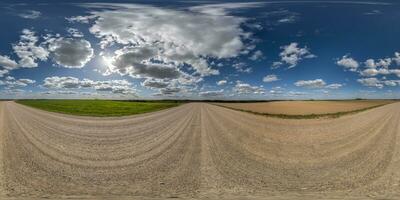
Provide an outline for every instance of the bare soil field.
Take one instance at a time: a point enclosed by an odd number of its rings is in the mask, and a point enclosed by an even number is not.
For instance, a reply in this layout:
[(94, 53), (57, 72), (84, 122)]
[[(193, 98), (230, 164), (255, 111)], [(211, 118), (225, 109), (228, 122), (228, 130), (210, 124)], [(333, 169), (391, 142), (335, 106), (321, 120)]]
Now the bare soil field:
[(342, 101), (278, 101), (268, 102), (246, 103), (215, 103), (218, 105), (236, 109), (260, 113), (278, 114), (289, 115), (304, 115), (317, 114), (315, 115), (334, 113), (342, 112), (346, 112), (368, 108), (395, 102), (388, 100), (362, 100), (358, 101), (354, 100), (350, 100), (348, 101), (344, 100)]
[(157, 112), (125, 117), (104, 118), (71, 116), (43, 111), (10, 102), (0, 102), (0, 140), (1, 153), (0, 199), (27, 199), (36, 198), (59, 199), (65, 198), (80, 199), (161, 199), (170, 198), (193, 199), (373, 199), (400, 199), (400, 103), (394, 103), (339, 118), (301, 120), (269, 118), (205, 103), (190, 103)]

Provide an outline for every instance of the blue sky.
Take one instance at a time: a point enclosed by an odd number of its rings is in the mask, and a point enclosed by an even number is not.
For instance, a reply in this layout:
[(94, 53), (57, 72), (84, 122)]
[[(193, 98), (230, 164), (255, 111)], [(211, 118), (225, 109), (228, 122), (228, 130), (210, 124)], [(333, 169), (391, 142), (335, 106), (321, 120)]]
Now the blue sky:
[(374, 98), (400, 98), (400, 4), (395, 1), (257, 1), (252, 2), (226, 1), (213, 2), (205, 1), (98, 1), (56, 1), (34, 1), (13, 1), (9, 3), (2, 1), (0, 8), (0, 41), (0, 98), (95, 98), (128, 99), (136, 98), (149, 99), (171, 98), (194, 99), (311, 99)]

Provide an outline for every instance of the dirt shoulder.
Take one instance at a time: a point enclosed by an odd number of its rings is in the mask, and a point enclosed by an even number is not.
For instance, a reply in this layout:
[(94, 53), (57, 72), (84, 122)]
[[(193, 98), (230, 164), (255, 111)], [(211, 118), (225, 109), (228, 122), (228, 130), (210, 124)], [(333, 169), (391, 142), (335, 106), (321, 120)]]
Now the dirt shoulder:
[(4, 187), (5, 179), (4, 174), (4, 170), (3, 161), (4, 163), (3, 156), (3, 149), (4, 135), (3, 131), (4, 131), (3, 125), (4, 127), (4, 120), (3, 103), (4, 102), (0, 101), (0, 197), (5, 196), (5, 191)]

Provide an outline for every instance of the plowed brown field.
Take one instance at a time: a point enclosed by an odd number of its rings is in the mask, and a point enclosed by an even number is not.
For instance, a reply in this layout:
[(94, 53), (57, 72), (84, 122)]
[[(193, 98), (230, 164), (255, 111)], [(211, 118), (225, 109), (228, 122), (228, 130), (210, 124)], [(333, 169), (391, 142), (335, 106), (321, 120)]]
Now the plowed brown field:
[(96, 118), (71, 116), (46, 112), (24, 106), (11, 102), (2, 102), (0, 106), (0, 168), (0, 199), (15, 198), (41, 198), (134, 199), (169, 198), (174, 197), (204, 199), (306, 199), (357, 198), (364, 199), (368, 197), (398, 199), (400, 192), (400, 103), (394, 103), (355, 114), (332, 119), (294, 120), (264, 117), (203, 103), (191, 103), (158, 112), (118, 118)]
[(260, 113), (278, 114), (293, 115), (327, 114), (330, 113), (347, 112), (382, 105), (395, 102), (388, 100), (364, 100), (362, 101), (280, 101), (268, 102), (246, 103), (217, 103), (215, 104), (231, 108), (250, 111)]

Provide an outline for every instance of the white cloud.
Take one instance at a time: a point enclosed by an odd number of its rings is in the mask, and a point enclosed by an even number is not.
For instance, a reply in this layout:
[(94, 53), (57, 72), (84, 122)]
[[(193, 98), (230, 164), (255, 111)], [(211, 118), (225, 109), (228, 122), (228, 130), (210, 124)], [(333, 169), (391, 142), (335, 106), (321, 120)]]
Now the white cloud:
[(399, 67), (400, 65), (400, 53), (399, 52), (395, 52), (395, 57), (393, 59), (396, 63)]
[(336, 84), (330, 84), (326, 86), (325, 87), (325, 88), (330, 89), (338, 89), (342, 87), (343, 85), (344, 84), (340, 84), (334, 83)]
[(238, 81), (233, 89), (233, 91), (239, 94), (263, 94), (265, 93), (265, 89), (260, 87), (254, 86), (249, 85), (251, 84), (243, 83)]
[(302, 47), (298, 47), (298, 43), (293, 42), (295, 43), (290, 43), (289, 45), (283, 46), (280, 48), (283, 50), (280, 54), (281, 60), (280, 62), (274, 62), (272, 67), (275, 68), (279, 67), (280, 65), (285, 64), (289, 65), (288, 69), (289, 68), (292, 68), (296, 66), (301, 60), (306, 59), (313, 58), (317, 57), (315, 55), (310, 53), (309, 49), (306, 47), (300, 48)]
[(43, 82), (44, 82), (43, 87), (51, 89), (71, 89), (86, 88), (90, 88), (102, 92), (110, 92), (116, 94), (135, 94), (135, 89), (133, 88), (131, 83), (125, 80), (115, 80), (99, 81), (95, 81), (88, 79), (79, 80), (78, 78), (74, 77), (62, 77), (54, 76), (45, 78)]
[(283, 63), (278, 61), (277, 61), (273, 62), (273, 63), (271, 67), (273, 69), (279, 68), (282, 64), (283, 66)]
[(64, 67), (69, 68), (83, 68), (86, 63), (90, 61), (93, 56), (93, 49), (91, 48), (91, 44), (87, 41), (83, 39), (67, 38), (61, 38), (54, 39), (49, 41), (49, 49), (53, 54), (53, 58), (56, 63)]
[(64, 18), (69, 22), (71, 23), (75, 22), (84, 23), (86, 24), (90, 22), (90, 20), (94, 19), (97, 17), (94, 15), (91, 15), (87, 16), (76, 16)]
[(301, 80), (294, 83), (294, 85), (299, 87), (314, 88), (323, 88), (326, 84), (324, 80), (320, 79), (317, 79), (313, 80)]
[(19, 62), (20, 67), (27, 68), (33, 68), (38, 66), (38, 65), (35, 60), (39, 60), (43, 61), (47, 60), (49, 53), (44, 47), (40, 45), (35, 45), (38, 41), (38, 37), (34, 35), (36, 33), (28, 29), (23, 29), (21, 37), (20, 35), (20, 40), (17, 44), (13, 44), (13, 49), (14, 51), (20, 59)]
[(41, 12), (39, 11), (31, 10), (27, 10), (29, 11), (25, 11), (17, 15), (19, 16), (19, 17), (27, 19), (35, 19), (40, 17), (41, 16)]
[(242, 62), (238, 62), (240, 63), (236, 63), (232, 65), (237, 71), (238, 72), (246, 73), (250, 73), (252, 72), (252, 68), (248, 67), (246, 63)]
[(268, 92), (272, 95), (279, 95), (283, 94), (283, 91), (279, 90), (271, 90)]
[(288, 94), (288, 96), (300, 96), (307, 95), (307, 93), (303, 92), (294, 91), (290, 91), (286, 94)]
[(169, 86), (170, 84), (170, 83), (161, 79), (147, 79), (142, 83), (142, 87), (143, 86), (151, 88), (165, 88)]
[(270, 74), (272, 75), (268, 75), (263, 78), (263, 82), (268, 82), (266, 83), (271, 82), (272, 82), (280, 80), (277, 76), (278, 75)]
[(263, 53), (259, 50), (257, 50), (257, 52), (256, 50), (250, 58), (249, 56), (249, 59), (255, 61), (261, 59), (263, 57)]
[(400, 85), (400, 80), (386, 80), (382, 82), (385, 84), (385, 85), (394, 87), (395, 86)]
[(17, 68), (18, 66), (17, 62), (16, 62), (13, 60), (9, 58), (11, 57), (5, 56), (0, 55), (0, 66), (7, 70), (12, 70)]
[(309, 88), (314, 89), (318, 88), (333, 89), (338, 89), (344, 86), (342, 85), (344, 84), (335, 83), (331, 84), (327, 84), (324, 80), (320, 79), (316, 79), (314, 80), (301, 80), (294, 83), (295, 86)]
[(363, 76), (369, 76), (386, 75), (393, 74), (398, 75), (399, 73), (397, 69), (392, 69), (388, 68), (393, 64), (391, 63), (397, 63), (397, 56), (399, 56), (396, 51), (395, 56), (396, 57), (390, 58), (378, 59), (380, 60), (376, 61), (373, 59), (368, 59), (364, 62), (365, 66), (366, 69), (359, 71), (359, 74)]
[(221, 86), (226, 84), (227, 82), (227, 80), (221, 80), (217, 82), (217, 85)]
[(157, 50), (153, 48), (149, 47), (143, 48), (145, 47), (139, 48), (133, 47), (135, 48), (127, 48), (120, 50), (116, 52), (117, 56), (113, 57), (111, 65), (109, 67), (110, 72), (117, 72), (123, 75), (129, 75), (133, 77), (140, 78), (145, 78), (168, 79), (175, 79), (181, 77), (181, 72), (175, 65), (169, 64), (155, 63), (150, 60), (157, 54)]
[(67, 31), (72, 37), (84, 37), (83, 33), (78, 30), (79, 29), (73, 28), (68, 28)]
[(391, 70), (380, 68), (382, 69), (367, 68), (369, 69), (366, 69), (360, 72), (361, 75), (364, 76), (375, 76), (380, 74), (385, 75), (387, 75), (391, 73)]
[(359, 67), (359, 63), (355, 60), (354, 59), (349, 57), (346, 55), (341, 58), (341, 59), (336, 62), (337, 65), (342, 66), (350, 71), (354, 71), (353, 72), (357, 71), (358, 67)]
[(384, 59), (379, 59), (379, 60), (376, 64), (377, 67), (382, 67), (387, 69), (391, 64), (392, 63), (392, 59), (390, 58), (386, 58)]
[(376, 68), (376, 65), (374, 59), (367, 59), (364, 63), (367, 68)]
[(5, 69), (1, 70), (0, 68), (0, 77), (2, 77), (9, 72), (9, 71)]
[(385, 86), (376, 78), (364, 78), (356, 80), (363, 85), (365, 86), (372, 87), (382, 88)]
[[(90, 29), (91, 33), (102, 39), (102, 43), (103, 47), (115, 43), (126, 45), (133, 45), (137, 48), (147, 48), (147, 46), (151, 46), (157, 49), (157, 54), (153, 56), (164, 63), (173, 63), (176, 65), (181, 65), (186, 64), (196, 70), (197, 73), (203, 76), (219, 74), (218, 70), (212, 69), (208, 62), (208, 58), (223, 59), (235, 57), (246, 47), (242, 38), (248, 38), (249, 34), (242, 29), (241, 26), (245, 19), (228, 15), (211, 15), (203, 13), (204, 8), (192, 8), (188, 10), (182, 9), (178, 10), (133, 4), (84, 4), (88, 7), (105, 8), (113, 7), (113, 10), (92, 11), (90, 16), (95, 16), (94, 24)], [(224, 14), (230, 6), (224, 5), (222, 10)], [(79, 17), (79, 21), (85, 21), (84, 17)], [(218, 6), (219, 14), (222, 9)]]
[(394, 74), (398, 76), (400, 79), (400, 69), (393, 69), (389, 71), (391, 72), (390, 73)]
[(14, 77), (8, 76), (5, 79), (5, 81), (1, 81), (0, 85), (4, 85), (6, 89), (11, 89), (19, 87), (25, 87), (36, 82), (35, 80), (27, 79), (15, 79)]
[(262, 6), (265, 3), (259, 2), (248, 2), (244, 3), (225, 3), (217, 4), (219, 3), (214, 4), (210, 4), (195, 6), (188, 8), (192, 11), (193, 11), (209, 15), (217, 15), (221, 16), (228, 15), (230, 10), (236, 9), (251, 8)]
[(200, 96), (205, 97), (218, 97), (223, 96), (224, 92), (223, 94), (224, 90), (222, 88), (221, 90), (213, 91), (204, 91), (199, 93)]
[(175, 87), (166, 87), (168, 88), (164, 88), (160, 89), (160, 93), (156, 95), (163, 95), (168, 96), (175, 95), (175, 94), (180, 92), (181, 90), (181, 88)]
[(79, 88), (81, 83), (80, 82), (78, 78), (72, 77), (62, 77), (54, 76), (52, 77), (48, 77), (44, 79), (44, 83), (43, 86), (47, 88), (59, 89), (63, 88), (64, 89)]

